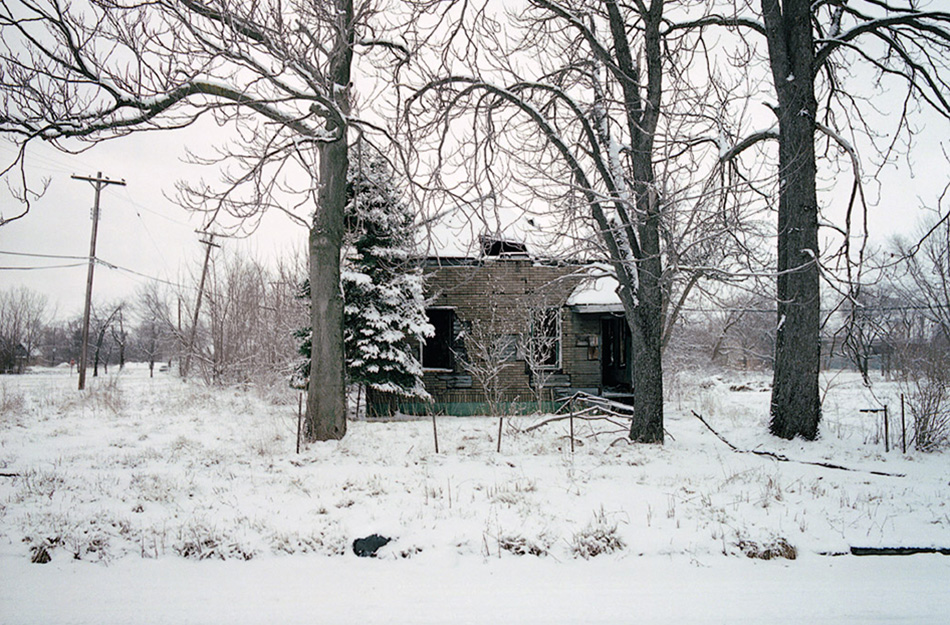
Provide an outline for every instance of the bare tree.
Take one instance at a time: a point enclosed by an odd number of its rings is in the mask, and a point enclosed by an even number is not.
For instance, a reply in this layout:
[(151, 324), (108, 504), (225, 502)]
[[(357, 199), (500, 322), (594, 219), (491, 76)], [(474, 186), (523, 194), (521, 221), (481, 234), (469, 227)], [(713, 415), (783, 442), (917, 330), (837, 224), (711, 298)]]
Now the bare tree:
[(833, 337), (835, 346), (840, 342), (841, 350), (851, 363), (858, 369), (866, 385), (871, 385), (870, 370), (872, 358), (878, 355), (882, 360), (882, 370), (887, 370), (891, 340), (896, 337), (889, 336), (893, 323), (894, 313), (899, 304), (894, 297), (895, 293), (883, 281), (872, 285), (860, 285), (860, 290), (855, 289), (842, 301), (840, 314), (844, 316), (844, 321)]
[(55, 366), (59, 364), (78, 361), (80, 351), (81, 319), (77, 317), (73, 319), (54, 321), (44, 324), (40, 341), (45, 363), (49, 366)]
[(458, 341), (464, 346), (456, 355), (457, 360), (465, 371), (471, 375), (483, 391), (491, 416), (503, 416), (505, 395), (509, 385), (503, 372), (516, 365), (517, 347), (515, 324), (512, 320), (500, 314), (495, 305), (489, 303), (490, 311), (488, 317), (468, 322)]
[(0, 371), (22, 373), (23, 368), (38, 346), (46, 319), (47, 299), (44, 295), (23, 286), (0, 291)]
[(943, 206), (939, 206), (922, 220), (919, 234), (914, 242), (899, 238), (893, 242), (890, 262), (884, 268), (889, 279), (882, 285), (891, 296), (886, 311), (885, 340), (893, 351), (902, 391), (906, 396), (914, 427), (914, 444), (919, 451), (933, 451), (950, 444), (950, 215)]
[(545, 392), (551, 380), (558, 372), (561, 335), (560, 328), (560, 306), (545, 306), (543, 302), (531, 301), (523, 318), (527, 322), (522, 324), (518, 339), (518, 346), (529, 374), (530, 385), (534, 392), (538, 412), (544, 411)]
[[(921, 103), (950, 119), (950, 13), (923, 7), (915, 0), (857, 0), (838, 2), (796, 0), (734, 0), (717, 5), (725, 11), (678, 24), (674, 28), (704, 29), (714, 25), (737, 30), (745, 37), (764, 39), (767, 46), (766, 64), (777, 104), (770, 104), (777, 119), (777, 127), (745, 136), (723, 152), (723, 158), (731, 158), (763, 139), (778, 139), (777, 335), (770, 431), (779, 437), (815, 439), (820, 418), (818, 375), (820, 360), (820, 282), (822, 254), (818, 244), (820, 213), (816, 181), (819, 157), (829, 159), (832, 171), (839, 170), (839, 159), (852, 174), (854, 187), (843, 222), (834, 226), (843, 241), (834, 254), (851, 285), (858, 284), (866, 245), (851, 241), (863, 225), (866, 234), (865, 175), (859, 153), (863, 145), (879, 156), (881, 165), (899, 148), (901, 137), (912, 138), (911, 115)], [(882, 132), (878, 115), (887, 99), (894, 99), (896, 110), (888, 132)], [(749, 46), (747, 71), (755, 71), (755, 43)], [(816, 150), (820, 138), (826, 142), (823, 152)]]
[(109, 333), (121, 317), (124, 306), (122, 302), (100, 306), (94, 306), (92, 311), (91, 328), (90, 332), (94, 338), (93, 361), (93, 377), (98, 377), (99, 365), (103, 364), (105, 373), (108, 373), (108, 363), (111, 356), (112, 341), (107, 342), (107, 338), (111, 338)]
[(774, 354), (774, 343), (775, 337), (773, 319), (774, 303), (772, 299), (757, 293), (741, 292), (718, 300), (716, 308), (704, 313), (710, 362), (738, 366), (744, 370), (765, 364), (770, 364)]
[(284, 210), (310, 228), (309, 248), (313, 327), (320, 340), (315, 344), (307, 409), (307, 436), (313, 440), (340, 438), (346, 433), (339, 269), (347, 163), (347, 136), (358, 121), (351, 114), (351, 69), (357, 49), (381, 48), (402, 61), (402, 47), (375, 36), (368, 24), (377, 9), (374, 0), (300, 0), (239, 3), (226, 0), (91, 0), (80, 5), (56, 0), (3, 0), (0, 4), (0, 84), (0, 131), (15, 137), (21, 148), (36, 138), (69, 148), (71, 140), (97, 141), (143, 130), (186, 127), (207, 116), (233, 130), (234, 142), (222, 149), (220, 160), (228, 162), (223, 186), (182, 189), (181, 200), (207, 211), (209, 224), (227, 212), (239, 219), (252, 219), (266, 209)]
[(930, 330), (930, 340), (950, 346), (950, 214), (942, 216), (937, 212), (924, 222), (921, 237), (915, 245), (899, 238), (894, 243), (894, 253), (900, 261), (894, 268), (901, 271), (893, 282), (901, 300), (914, 310)]
[(160, 284), (156, 282), (149, 282), (138, 290), (135, 300), (134, 308), (138, 321), (135, 331), (135, 340), (139, 352), (145, 359), (149, 366), (150, 377), (154, 376), (154, 366), (160, 357), (170, 356), (171, 352), (179, 342), (168, 299)]
[[(573, 251), (609, 259), (633, 338), (635, 411), (630, 433), (631, 440), (659, 443), (663, 440), (662, 350), (684, 300), (700, 278), (725, 273), (717, 264), (730, 254), (717, 255), (712, 232), (686, 239), (679, 228), (723, 224), (727, 246), (740, 237), (726, 205), (709, 200), (723, 196), (732, 182), (711, 175), (720, 169), (717, 122), (698, 113), (690, 117), (701, 129), (683, 121), (701, 100), (702, 89), (691, 90), (684, 66), (693, 55), (696, 37), (668, 28), (664, 1), (626, 3), (609, 0), (531, 0), (515, 19), (520, 37), (499, 26), (500, 19), (484, 7), (471, 22), (460, 22), (460, 50), (443, 56), (445, 68), (433, 69), (431, 77), (407, 102), (408, 115), (416, 125), (417, 144), (439, 148), (431, 187), (441, 186), (455, 202), (479, 205), (484, 226), (499, 225), (500, 198), (519, 184), (524, 196), (512, 198), (512, 205), (528, 204), (527, 215), (548, 235), (555, 231)], [(472, 130), (460, 140), (463, 124), (470, 124)], [(550, 206), (549, 210), (530, 206), (535, 200)], [(464, 167), (466, 176), (455, 176), (451, 169)], [(461, 75), (456, 68), (467, 65), (470, 75)], [(704, 219), (702, 213), (729, 219)]]
[(205, 304), (201, 310), (194, 349), (196, 371), (208, 382), (214, 384), (257, 384), (264, 388), (276, 385), (281, 389), (292, 371), (297, 351), (293, 331), (303, 322), (306, 312), (294, 295), (301, 276), (291, 277), (286, 264), (276, 272), (268, 269), (261, 261), (225, 250), (211, 263), (205, 289)]

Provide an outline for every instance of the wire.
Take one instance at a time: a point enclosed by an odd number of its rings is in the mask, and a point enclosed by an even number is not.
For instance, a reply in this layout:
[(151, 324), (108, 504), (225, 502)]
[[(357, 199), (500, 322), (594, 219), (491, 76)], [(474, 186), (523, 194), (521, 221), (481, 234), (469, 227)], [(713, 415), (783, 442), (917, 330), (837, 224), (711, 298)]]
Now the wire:
[(40, 266), (26, 267), (22, 266), (14, 267), (4, 267), (0, 266), (0, 270), (5, 271), (30, 271), (34, 270), (57, 269), (80, 267), (84, 266), (84, 263), (78, 263), (74, 264), (60, 265)]
[(124, 267), (113, 264), (102, 259), (96, 258), (96, 263), (107, 268), (124, 272), (153, 281), (176, 287), (180, 287), (181, 285), (170, 281), (152, 276)]
[[(132, 206), (170, 222), (188, 227), (192, 226), (188, 223), (171, 217), (157, 210), (151, 208), (133, 199), (127, 187), (122, 187), (121, 190), (117, 189), (107, 191), (115, 196), (115, 198)], [(141, 218), (140, 214), (137, 212), (135, 213)]]
[(73, 260), (88, 260), (87, 256), (54, 255), (48, 254), (28, 253), (8, 251), (0, 250), (0, 254), (16, 256), (42, 258)]
[[(49, 172), (68, 174), (84, 165), (79, 165), (80, 160), (77, 155), (50, 148), (43, 149), (39, 146), (34, 146), (26, 150), (27, 165), (28, 169), (40, 169)], [(0, 148), (8, 148), (10, 156), (19, 155), (20, 146), (0, 142)], [(56, 158), (61, 156), (65, 158)]]

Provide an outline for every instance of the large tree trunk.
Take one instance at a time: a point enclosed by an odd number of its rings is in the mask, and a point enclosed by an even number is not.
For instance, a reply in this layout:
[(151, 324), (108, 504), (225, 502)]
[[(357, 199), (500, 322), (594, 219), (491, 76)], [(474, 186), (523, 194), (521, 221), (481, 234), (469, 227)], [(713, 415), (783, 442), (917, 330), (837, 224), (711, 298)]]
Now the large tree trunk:
[(820, 362), (820, 290), (818, 266), (818, 223), (814, 137), (817, 106), (814, 91), (814, 45), (808, 0), (784, 0), (781, 6), (779, 0), (761, 0), (767, 33), (771, 68), (779, 104), (779, 182), (777, 307), (778, 313), (770, 430), (774, 435), (789, 439), (800, 436), (811, 441), (817, 437), (820, 412), (818, 377)]
[[(663, 296), (659, 280), (662, 270), (659, 234), (659, 214), (652, 192), (646, 189), (641, 195), (646, 200), (640, 203), (648, 218), (638, 228), (641, 248), (644, 258), (637, 261), (638, 277), (637, 307), (635, 313), (636, 324), (632, 324), (634, 403), (634, 418), (632, 422), (629, 437), (632, 441), (662, 444), (664, 439), (663, 418), (663, 384), (662, 351), (663, 318), (662, 313)], [(652, 184), (652, 163), (649, 172)]]
[[(664, 440), (663, 417), (663, 371), (662, 362), (663, 312), (663, 294), (661, 286), (662, 260), (660, 245), (660, 209), (653, 158), (662, 94), (663, 61), (661, 28), (664, 0), (653, 0), (648, 9), (640, 11), (643, 22), (643, 53), (646, 69), (646, 87), (641, 98), (637, 81), (623, 81), (628, 127), (633, 145), (631, 157), (638, 217), (636, 232), (640, 247), (640, 256), (637, 260), (637, 301), (633, 316), (632, 328), (634, 356), (634, 414), (629, 435), (631, 441), (662, 444)], [(629, 76), (638, 76), (640, 69), (626, 44), (626, 35), (621, 35), (617, 2), (611, 1), (608, 6), (619, 64)]]
[[(346, 396), (343, 327), (343, 302), (340, 278), (340, 260), (344, 226), (344, 212), (346, 201), (346, 179), (348, 167), (348, 148), (345, 121), (343, 127), (332, 129), (340, 135), (337, 140), (321, 144), (319, 152), (319, 186), (317, 196), (318, 205), (314, 217), (309, 240), (312, 344), (306, 415), (306, 438), (312, 441), (339, 440), (346, 434)], [(335, 86), (333, 96), (338, 109), (346, 116), (349, 112), (349, 90), (354, 36), (352, 0), (335, 0), (339, 21), (338, 37), (332, 55), (328, 80)]]
[(343, 302), (340, 281), (340, 254), (342, 242), (344, 209), (346, 197), (347, 144), (345, 136), (338, 141), (323, 146), (320, 151), (320, 176), (319, 205), (310, 235), (310, 274), (312, 339), (310, 372), (307, 407), (307, 436), (309, 440), (333, 440), (342, 438), (346, 431), (346, 425), (343, 334)]

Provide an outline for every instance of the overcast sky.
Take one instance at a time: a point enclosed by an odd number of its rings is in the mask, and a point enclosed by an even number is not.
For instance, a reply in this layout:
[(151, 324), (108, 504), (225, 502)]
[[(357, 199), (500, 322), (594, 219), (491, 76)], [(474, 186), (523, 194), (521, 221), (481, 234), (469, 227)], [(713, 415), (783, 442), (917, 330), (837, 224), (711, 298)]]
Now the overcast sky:
[[(217, 141), (199, 126), (179, 131), (135, 135), (101, 144), (79, 155), (65, 154), (39, 142), (31, 147), (27, 172), (36, 179), (49, 177), (50, 187), (25, 218), (0, 227), (0, 290), (23, 284), (46, 295), (54, 317), (62, 319), (80, 315), (84, 298), (89, 244), (94, 189), (90, 183), (71, 179), (71, 175), (93, 176), (101, 171), (106, 178), (125, 181), (127, 186), (108, 185), (102, 195), (97, 257), (117, 267), (96, 266), (94, 299), (101, 303), (133, 298), (137, 288), (152, 279), (176, 281), (190, 273), (198, 274), (203, 251), (195, 231), (203, 226), (201, 216), (186, 212), (164, 196), (173, 194), (175, 181), (182, 176), (195, 177), (196, 167), (183, 165), (187, 147), (205, 156)], [(907, 159), (897, 159), (883, 172), (881, 185), (868, 185), (872, 239), (880, 244), (894, 234), (911, 235), (916, 229), (922, 205), (935, 207), (937, 197), (950, 181), (950, 166), (940, 147), (950, 136), (950, 121), (930, 113), (920, 123), (921, 133), (909, 167)], [(279, 256), (304, 252), (308, 233), (281, 213), (268, 214), (258, 231), (245, 240), (224, 239), (225, 249), (271, 262)], [(823, 196), (823, 201), (844, 205), (850, 191), (851, 175), (843, 173), (836, 194)], [(13, 157), (13, 147), (0, 138), (0, 161), (5, 166)], [(15, 212), (6, 190), (0, 189), (3, 215)], [(822, 238), (823, 248), (827, 248), (828, 237)], [(63, 256), (75, 258), (48, 258), (43, 256)]]
[[(152, 278), (174, 281), (200, 264), (204, 249), (195, 230), (202, 228), (202, 216), (188, 213), (164, 196), (173, 194), (175, 180), (190, 171), (183, 163), (186, 144), (196, 148), (208, 142), (197, 140), (193, 131), (179, 131), (160, 135), (152, 133), (115, 140), (78, 155), (66, 154), (39, 143), (32, 147), (27, 170), (37, 178), (48, 177), (51, 185), (27, 216), (0, 228), (0, 289), (23, 284), (46, 295), (58, 318), (81, 315), (85, 291), (87, 264), (85, 260), (48, 258), (42, 256), (88, 257), (94, 189), (91, 183), (72, 179), (70, 175), (95, 176), (98, 171), (111, 180), (125, 180), (127, 186), (107, 185), (101, 196), (97, 257), (119, 268), (96, 266), (93, 296), (101, 303), (132, 297), (138, 287)], [(306, 249), (307, 231), (279, 213), (268, 216), (256, 234), (245, 240), (218, 240), (228, 249), (240, 254), (251, 254), (270, 262), (281, 254)], [(10, 144), (0, 141), (0, 157), (6, 165), (14, 155)], [(3, 206), (4, 215), (12, 214), (14, 206)], [(4, 190), (0, 202), (9, 203), (10, 197)]]

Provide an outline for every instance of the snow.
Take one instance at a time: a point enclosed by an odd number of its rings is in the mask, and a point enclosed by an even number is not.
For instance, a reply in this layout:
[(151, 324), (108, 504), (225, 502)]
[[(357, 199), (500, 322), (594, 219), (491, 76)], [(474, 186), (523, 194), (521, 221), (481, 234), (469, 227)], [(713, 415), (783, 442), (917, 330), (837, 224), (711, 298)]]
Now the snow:
[(592, 265), (589, 270), (591, 275), (579, 283), (567, 300), (566, 305), (582, 309), (586, 312), (623, 312), (622, 303), (617, 292), (620, 287), (619, 282), (613, 274), (611, 269), (605, 265)]
[(945, 622), (948, 574), (947, 558), (927, 556), (873, 560), (850, 558), (810, 558), (790, 564), (726, 559), (699, 565), (685, 559), (651, 558), (563, 563), (534, 558), (469, 561), (327, 559), (309, 556), (264, 559), (248, 562), (124, 561), (108, 567), (76, 563), (53, 564), (43, 567), (17, 561), (4, 564), (4, 584), (0, 586), (0, 608), (8, 625), (50, 623), (286, 624), (330, 623), (368, 625), (379, 623), (452, 624), (647, 623), (817, 623), (903, 622), (921, 624)]
[[(92, 379), (88, 391), (78, 392), (68, 369), (41, 369), (24, 376), (0, 376), (0, 472), (19, 476), (0, 478), (0, 619), (5, 623), (309, 623), (317, 620), (337, 623), (768, 622), (848, 623), (893, 620), (918, 623), (944, 623), (950, 559), (939, 555), (881, 558), (821, 555), (847, 552), (851, 546), (950, 547), (950, 464), (946, 453), (884, 452), (879, 418), (858, 411), (887, 401), (897, 415), (897, 386), (878, 380), (871, 394), (852, 373), (823, 374), (824, 414), (819, 442), (781, 441), (767, 435), (768, 374), (671, 372), (667, 384), (666, 428), (670, 435), (664, 447), (628, 445), (613, 425), (575, 423), (582, 444), (570, 453), (567, 421), (525, 432), (540, 416), (507, 419), (500, 453), (496, 453), (497, 419), (440, 417), (437, 422), (441, 454), (433, 451), (432, 420), (352, 421), (344, 441), (308, 445), (295, 455), (296, 397), (288, 390), (210, 389), (130, 365), (121, 373)], [(794, 460), (835, 463), (855, 470), (844, 471), (732, 452), (691, 414), (694, 409), (738, 448), (776, 451)], [(780, 538), (797, 548), (796, 560), (747, 559), (739, 543), (766, 543)], [(353, 539), (374, 533), (395, 538), (375, 559), (359, 559), (348, 550)], [(606, 534), (625, 548), (584, 559), (577, 549)], [(48, 541), (51, 563), (30, 564), (31, 546)]]

